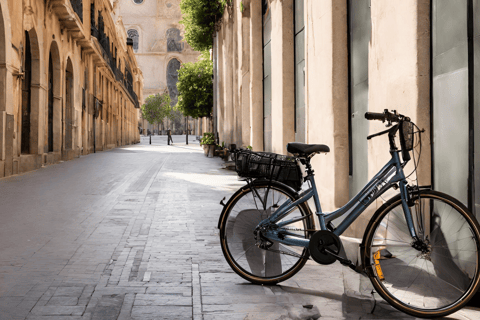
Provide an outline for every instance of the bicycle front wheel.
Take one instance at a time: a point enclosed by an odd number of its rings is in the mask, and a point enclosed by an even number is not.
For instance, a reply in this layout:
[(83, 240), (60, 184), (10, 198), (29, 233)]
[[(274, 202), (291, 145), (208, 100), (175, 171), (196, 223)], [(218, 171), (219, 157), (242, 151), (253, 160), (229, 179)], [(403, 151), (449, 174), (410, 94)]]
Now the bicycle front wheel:
[[(231, 268), (239, 275), (250, 282), (258, 284), (274, 284), (286, 280), (298, 272), (306, 264), (308, 257), (308, 248), (291, 246), (277, 242), (269, 243), (267, 248), (262, 248), (258, 246), (261, 241), (254, 233), (255, 229), (260, 222), (272, 215), (281, 204), (288, 199), (294, 200), (297, 196), (285, 186), (274, 181), (270, 182), (263, 182), (259, 181), (240, 189), (228, 202), (220, 223), (220, 236), (222, 251)], [(314, 228), (308, 207), (304, 204), (293, 208), (287, 216), (280, 221), (299, 218), (305, 218), (287, 226), (291, 234), (295, 234), (300, 239), (309, 239), (310, 229)]]
[(408, 314), (419, 317), (439, 317), (455, 312), (467, 303), (479, 287), (479, 226), (475, 219), (459, 201), (443, 193), (432, 191), (423, 191), (414, 195), (413, 201), (414, 205), (410, 208), (417, 235), (423, 245), (422, 249), (414, 248), (413, 241), (408, 230), (400, 196), (395, 197), (383, 205), (373, 216), (364, 238), (365, 248), (364, 263), (373, 285), (381, 296), (394, 307)]

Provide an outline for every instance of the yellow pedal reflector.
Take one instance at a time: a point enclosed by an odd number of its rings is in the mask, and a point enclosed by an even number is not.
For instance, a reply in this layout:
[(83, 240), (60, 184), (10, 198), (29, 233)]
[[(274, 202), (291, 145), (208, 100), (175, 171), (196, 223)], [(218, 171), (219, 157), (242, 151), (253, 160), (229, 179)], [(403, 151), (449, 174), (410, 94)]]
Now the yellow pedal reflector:
[(380, 280), (385, 280), (381, 267), (379, 262), (380, 258), (380, 250), (373, 254), (375, 268), (378, 276)]

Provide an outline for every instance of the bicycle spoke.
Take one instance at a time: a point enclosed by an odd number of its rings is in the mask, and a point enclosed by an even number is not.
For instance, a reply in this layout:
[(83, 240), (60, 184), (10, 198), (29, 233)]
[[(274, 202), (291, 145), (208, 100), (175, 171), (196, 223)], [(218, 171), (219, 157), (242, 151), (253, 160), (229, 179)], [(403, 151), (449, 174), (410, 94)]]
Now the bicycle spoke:
[(432, 197), (422, 196), (421, 200), (415, 200), (415, 205), (411, 210), (417, 233), (421, 240), (425, 241), (425, 249), (419, 250), (412, 247), (413, 239), (410, 237), (400, 200), (396, 206), (382, 216), (382, 220), (376, 222), (376, 230), (370, 237), (371, 260), (373, 264), (373, 255), (376, 250), (387, 250), (392, 256), (378, 260), (385, 278), (381, 283), (388, 296), (398, 300), (405, 304), (405, 308), (415, 307), (421, 310), (435, 310), (458, 304), (462, 296), (470, 287), (478, 272), (478, 246), (475, 234), (466, 216), (451, 205), (444, 201)]

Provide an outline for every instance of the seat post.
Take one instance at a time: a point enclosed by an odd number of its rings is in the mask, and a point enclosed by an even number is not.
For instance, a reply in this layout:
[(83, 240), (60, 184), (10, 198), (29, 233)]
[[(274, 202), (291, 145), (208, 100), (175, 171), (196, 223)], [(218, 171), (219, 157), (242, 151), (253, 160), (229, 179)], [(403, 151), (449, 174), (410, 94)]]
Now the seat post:
[(314, 174), (314, 170), (313, 170), (310, 162), (311, 158), (307, 156), (301, 161), (305, 163), (302, 163), (305, 165), (306, 169), (307, 176), (313, 176)]

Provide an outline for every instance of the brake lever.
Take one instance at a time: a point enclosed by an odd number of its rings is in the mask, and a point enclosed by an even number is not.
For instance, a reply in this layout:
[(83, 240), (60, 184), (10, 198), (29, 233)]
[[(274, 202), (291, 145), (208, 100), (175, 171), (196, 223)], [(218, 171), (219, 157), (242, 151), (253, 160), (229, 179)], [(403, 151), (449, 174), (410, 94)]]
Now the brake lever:
[(367, 136), (367, 140), (369, 140), (373, 138), (384, 134), (389, 133), (391, 129), (387, 129), (387, 130), (374, 134)]

